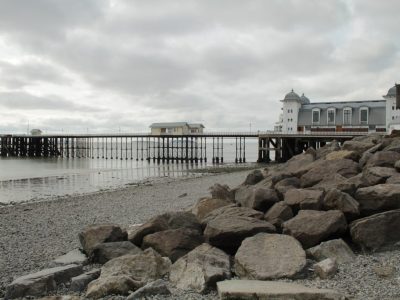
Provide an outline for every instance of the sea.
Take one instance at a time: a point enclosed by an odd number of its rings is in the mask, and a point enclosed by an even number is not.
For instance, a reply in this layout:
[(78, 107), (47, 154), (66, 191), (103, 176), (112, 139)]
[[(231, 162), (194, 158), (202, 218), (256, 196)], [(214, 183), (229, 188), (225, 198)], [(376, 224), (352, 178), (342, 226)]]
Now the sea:
[[(235, 140), (224, 142), (224, 163), (212, 164), (212, 144), (207, 143), (207, 162), (178, 162), (174, 161), (166, 162), (149, 160), (129, 156), (117, 159), (115, 154), (107, 159), (95, 154), (93, 158), (40, 158), (18, 158), (12, 157), (0, 158), (0, 205), (21, 202), (51, 199), (63, 196), (82, 194), (120, 188), (128, 185), (132, 185), (156, 178), (168, 177), (173, 178), (185, 177), (196, 174), (200, 171), (211, 168), (224, 168), (228, 166), (243, 166), (243, 164), (235, 164), (236, 153)], [(257, 162), (257, 140), (246, 140), (246, 164), (251, 164)], [(133, 144), (133, 149), (142, 146)]]

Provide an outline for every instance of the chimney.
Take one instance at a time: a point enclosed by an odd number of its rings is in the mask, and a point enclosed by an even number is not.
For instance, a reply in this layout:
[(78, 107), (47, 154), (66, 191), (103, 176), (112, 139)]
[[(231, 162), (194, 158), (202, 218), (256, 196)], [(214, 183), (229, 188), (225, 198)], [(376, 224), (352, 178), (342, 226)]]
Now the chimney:
[(395, 84), (396, 88), (396, 109), (400, 109), (400, 84)]

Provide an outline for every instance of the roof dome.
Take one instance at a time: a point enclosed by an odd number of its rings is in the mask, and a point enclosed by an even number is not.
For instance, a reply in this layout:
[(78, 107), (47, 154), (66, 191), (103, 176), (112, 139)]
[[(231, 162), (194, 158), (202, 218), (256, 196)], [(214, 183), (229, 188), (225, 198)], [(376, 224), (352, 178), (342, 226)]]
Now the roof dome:
[(392, 87), (388, 90), (386, 97), (395, 97), (396, 95), (396, 85)]
[(301, 103), (304, 104), (310, 104), (310, 102), (309, 98), (307, 98), (304, 94), (304, 92), (300, 98)]
[(301, 101), (301, 100), (298, 94), (296, 94), (293, 90), (292, 88), (291, 92), (287, 93), (285, 96), (284, 101), (291, 100)]

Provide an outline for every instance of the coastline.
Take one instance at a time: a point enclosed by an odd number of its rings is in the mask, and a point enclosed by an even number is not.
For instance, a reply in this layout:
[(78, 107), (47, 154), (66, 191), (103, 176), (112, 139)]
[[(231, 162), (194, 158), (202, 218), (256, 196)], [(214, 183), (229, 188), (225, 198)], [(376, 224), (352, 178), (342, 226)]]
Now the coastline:
[(208, 188), (215, 183), (228, 184), (231, 188), (239, 185), (250, 171), (261, 166), (256, 164), (254, 167), (244, 170), (238, 170), (232, 169), (223, 173), (214, 173), (209, 172), (193, 176), (174, 178), (165, 177), (148, 179), (138, 184), (128, 185), (122, 188), (85, 194), (68, 196), (4, 206), (0, 206), (0, 298), (2, 297), (6, 285), (10, 283), (14, 278), (47, 267), (51, 260), (79, 246), (77, 235), (86, 226), (96, 223), (115, 223), (126, 226), (143, 222), (156, 215), (169, 211), (187, 210), (200, 198), (208, 195)]

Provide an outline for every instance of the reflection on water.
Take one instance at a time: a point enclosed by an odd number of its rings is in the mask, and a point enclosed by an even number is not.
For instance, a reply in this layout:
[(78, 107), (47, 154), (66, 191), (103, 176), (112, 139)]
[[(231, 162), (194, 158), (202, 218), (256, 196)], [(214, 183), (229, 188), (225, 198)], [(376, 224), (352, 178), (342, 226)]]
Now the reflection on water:
[[(17, 202), (61, 196), (93, 192), (104, 189), (115, 188), (134, 183), (150, 177), (180, 177), (189, 175), (191, 170), (201, 168), (212, 165), (211, 162), (199, 164), (175, 162), (157, 164), (152, 162), (131, 160), (76, 158), (0, 158), (0, 203)], [(226, 162), (234, 162), (235, 155), (234, 148), (228, 146), (225, 150), (224, 157)], [(254, 148), (248, 147), (247, 158), (248, 163), (256, 161), (256, 144), (252, 144)]]

